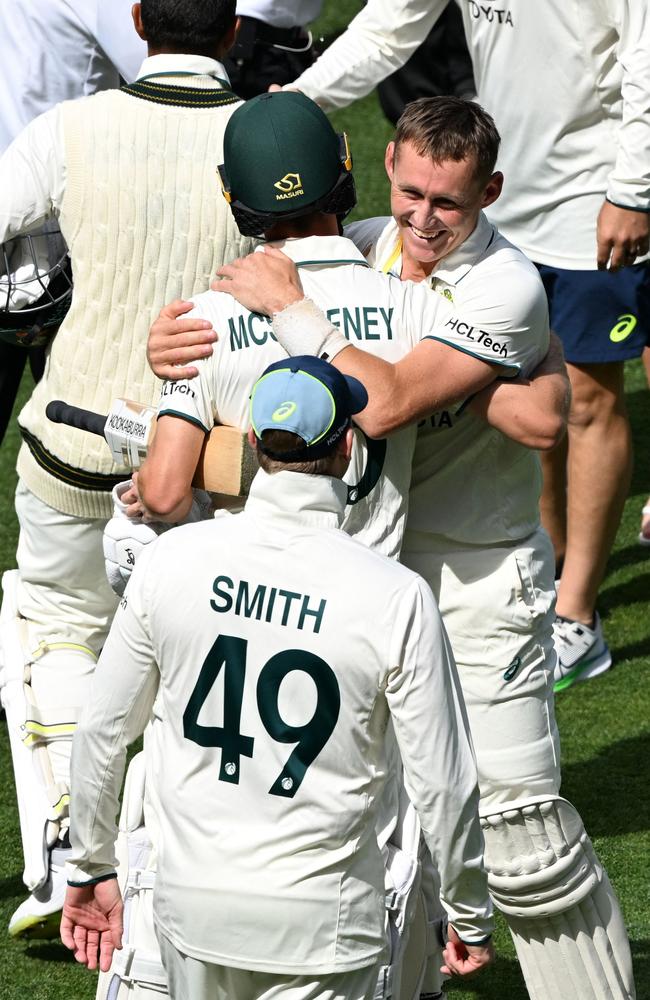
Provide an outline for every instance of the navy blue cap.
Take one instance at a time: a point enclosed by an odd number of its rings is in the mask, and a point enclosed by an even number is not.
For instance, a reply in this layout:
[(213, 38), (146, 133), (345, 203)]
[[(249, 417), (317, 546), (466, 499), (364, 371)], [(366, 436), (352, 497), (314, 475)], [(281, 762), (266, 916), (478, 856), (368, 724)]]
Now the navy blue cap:
[[(314, 460), (329, 453), (349, 426), (352, 416), (365, 408), (368, 402), (368, 395), (363, 385), (355, 378), (343, 374), (329, 363), (314, 356), (296, 356), (275, 363), (269, 366), (255, 384), (250, 399), (250, 420), (261, 450), (271, 457), (289, 461), (298, 460)], [(305, 443), (305, 447), (281, 453), (265, 449), (261, 439), (265, 430), (283, 430), (299, 436)]]

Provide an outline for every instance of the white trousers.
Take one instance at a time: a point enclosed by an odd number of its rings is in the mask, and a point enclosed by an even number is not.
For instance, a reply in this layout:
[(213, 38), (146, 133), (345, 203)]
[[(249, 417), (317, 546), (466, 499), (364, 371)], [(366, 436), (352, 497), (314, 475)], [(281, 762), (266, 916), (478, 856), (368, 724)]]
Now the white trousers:
[(105, 575), (102, 538), (106, 520), (92, 518), (82, 519), (61, 513), (41, 501), (19, 481), (15, 500), (20, 529), (17, 557), (20, 579), (18, 591), (18, 611), (29, 623), (30, 640), (36, 648), (40, 642), (68, 642), (89, 647), (95, 654), (99, 653), (107, 636), (118, 599), (109, 586)]
[(553, 671), (555, 656), (552, 637), (555, 598), (553, 554), (549, 538), (541, 529), (522, 542), (489, 547), (453, 544), (435, 535), (407, 531), (401, 561), (427, 579), (437, 600), (455, 657), (466, 703), (477, 761), (482, 812), (495, 805), (530, 796), (560, 792), (559, 741), (553, 706)]
[(177, 950), (161, 932), (157, 930), (163, 963), (167, 974), (171, 1000), (362, 1000), (372, 1000), (377, 982), (378, 964), (344, 973), (337, 973), (314, 978), (309, 976), (250, 971), (210, 963), (194, 959)]

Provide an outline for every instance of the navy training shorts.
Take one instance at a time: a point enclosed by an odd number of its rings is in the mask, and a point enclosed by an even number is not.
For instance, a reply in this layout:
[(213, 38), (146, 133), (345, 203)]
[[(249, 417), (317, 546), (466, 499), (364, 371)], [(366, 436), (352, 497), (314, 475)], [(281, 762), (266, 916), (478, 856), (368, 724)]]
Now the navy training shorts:
[(563, 343), (566, 360), (574, 364), (610, 363), (639, 357), (645, 346), (650, 345), (650, 262), (644, 262), (615, 272), (592, 270), (569, 270), (541, 264), (537, 264), (548, 298), (551, 329), (559, 336)]

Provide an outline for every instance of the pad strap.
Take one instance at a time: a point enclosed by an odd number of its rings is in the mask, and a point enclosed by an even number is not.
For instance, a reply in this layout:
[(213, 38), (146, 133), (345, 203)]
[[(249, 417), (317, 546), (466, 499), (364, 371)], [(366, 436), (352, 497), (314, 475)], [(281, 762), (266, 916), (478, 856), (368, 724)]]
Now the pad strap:
[[(26, 670), (25, 685), (25, 696), (28, 707), (28, 717), (25, 722), (22, 740), (27, 747), (33, 747), (54, 741), (71, 739), (77, 724), (80, 713), (80, 707), (61, 707), (42, 709), (34, 703), (33, 694), (29, 683), (30, 678)], [(89, 647), (80, 644), (65, 642), (49, 642), (42, 641), (31, 655), (31, 662), (35, 662), (48, 652), (60, 650), (69, 650), (89, 656), (96, 662), (98, 657)]]
[(154, 952), (150, 952), (144, 949), (135, 948), (125, 944), (121, 951), (114, 951), (111, 972), (127, 983), (141, 983), (153, 985), (162, 988), (167, 988), (167, 977), (160, 959)]
[(524, 918), (550, 916), (568, 910), (590, 895), (603, 877), (603, 872), (581, 820), (573, 806), (560, 797), (484, 816), (481, 820), (485, 841), (489, 889), (498, 908), (507, 915)]
[(374, 993), (373, 1000), (389, 1000), (392, 996), (393, 991), (392, 987), (393, 983), (393, 965), (385, 965), (380, 967), (378, 974), (377, 984)]
[(150, 891), (154, 889), (156, 880), (156, 872), (146, 869), (130, 869), (128, 875), (125, 885), (125, 894), (133, 895), (143, 890)]
[(51, 708), (44, 710), (30, 702), (29, 715), (24, 724), (24, 734), (22, 738), (25, 745), (31, 747), (59, 740), (71, 739), (78, 721), (80, 709), (59, 707), (55, 709)]

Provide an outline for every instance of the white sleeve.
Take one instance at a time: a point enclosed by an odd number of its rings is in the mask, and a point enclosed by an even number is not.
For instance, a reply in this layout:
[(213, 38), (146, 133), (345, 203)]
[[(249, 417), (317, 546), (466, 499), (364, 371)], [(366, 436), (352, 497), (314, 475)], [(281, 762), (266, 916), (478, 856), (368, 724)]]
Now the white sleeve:
[(142, 62), (147, 56), (147, 45), (136, 33), (131, 14), (132, 0), (114, 0), (109, 4), (102, 2), (98, 3), (97, 20), (97, 40), (103, 51), (125, 81), (129, 83), (136, 79)]
[[(213, 386), (213, 373), (219, 348), (215, 343), (212, 356), (194, 361), (192, 365), (197, 368), (199, 374), (193, 378), (174, 381), (163, 381), (158, 407), (158, 417), (169, 415), (181, 418), (195, 424), (209, 434), (217, 421), (217, 409)], [(184, 319), (199, 318), (213, 321), (213, 317), (208, 315), (200, 303), (195, 303), (194, 308), (182, 317)]]
[[(548, 303), (541, 280), (533, 268), (519, 266), (510, 270), (503, 262), (491, 270), (476, 266), (464, 280), (463, 293), (457, 296), (453, 306), (443, 311), (438, 303), (436, 322), (433, 329), (423, 331), (422, 339), (433, 339), (498, 367), (500, 377), (514, 377), (521, 373), (529, 374), (547, 353), (549, 341)], [(420, 294), (423, 286), (414, 286), (414, 294)], [(443, 299), (437, 293), (429, 291), (428, 295)]]
[(366, 95), (382, 80), (403, 65), (425, 39), (434, 24), (448, 4), (449, 0), (371, 0), (350, 24), (345, 32), (326, 50), (322, 56), (290, 86), (300, 90), (327, 110), (344, 106)]
[(386, 694), (403, 763), (407, 790), (418, 812), (425, 839), (441, 878), (441, 900), (455, 929), (465, 943), (478, 943), (492, 932), (492, 911), (483, 864), (483, 840), (479, 822), (477, 776), (466, 714), (451, 650), (432, 594), (426, 583), (418, 577), (402, 595), (395, 617), (390, 661), (391, 665)]
[(608, 0), (620, 34), (617, 57), (622, 69), (622, 119), (618, 133), (618, 150), (615, 163), (609, 177), (607, 200), (621, 207), (650, 212), (650, 8), (647, 2), (636, 0)]
[(65, 186), (64, 142), (60, 106), (57, 105), (36, 118), (19, 133), (0, 158), (0, 243), (36, 226), (53, 213), (58, 213), (62, 202)]
[(148, 573), (156, 545), (152, 545), (141, 554), (117, 611), (93, 677), (89, 697), (74, 735), (72, 748), (70, 824), (72, 853), (68, 866), (68, 877), (71, 882), (83, 883), (113, 872), (116, 864), (114, 845), (116, 840), (120, 790), (125, 771), (127, 747), (142, 734), (150, 718), (159, 682), (159, 674), (148, 629), (149, 579), (155, 580), (155, 573)]

